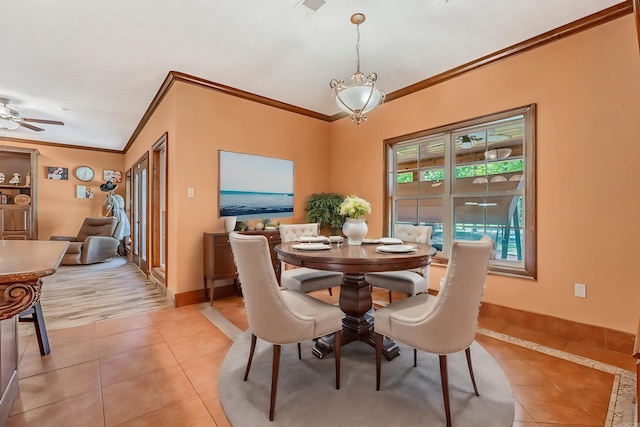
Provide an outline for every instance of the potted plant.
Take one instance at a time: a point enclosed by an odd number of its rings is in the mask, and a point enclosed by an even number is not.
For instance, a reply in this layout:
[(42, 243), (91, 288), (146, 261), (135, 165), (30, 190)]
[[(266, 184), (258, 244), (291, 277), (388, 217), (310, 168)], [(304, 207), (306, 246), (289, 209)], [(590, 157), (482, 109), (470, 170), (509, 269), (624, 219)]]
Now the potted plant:
[(306, 204), (305, 210), (307, 213), (307, 221), (311, 223), (318, 223), (320, 229), (327, 227), (331, 228), (332, 235), (339, 235), (341, 227), (345, 220), (344, 216), (340, 215), (340, 208), (345, 196), (333, 193), (314, 193), (309, 198)]

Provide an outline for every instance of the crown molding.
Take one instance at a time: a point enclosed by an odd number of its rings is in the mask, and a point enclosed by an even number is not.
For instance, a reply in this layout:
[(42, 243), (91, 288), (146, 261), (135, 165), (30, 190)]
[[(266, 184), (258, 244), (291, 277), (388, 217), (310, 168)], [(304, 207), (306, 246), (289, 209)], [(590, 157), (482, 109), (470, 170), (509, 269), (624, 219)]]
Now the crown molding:
[(258, 103), (314, 118), (325, 121), (330, 121), (330, 117), (326, 115), (258, 95), (188, 74), (177, 71), (170, 71), (149, 106), (131, 137), (123, 150), (126, 153), (140, 133), (164, 97), (175, 82), (182, 82), (195, 85), (204, 88)]
[[(393, 92), (386, 95), (385, 101), (391, 101), (460, 76), (467, 73), (512, 57), (589, 29), (621, 17), (633, 12), (632, 0), (627, 0), (621, 3), (537, 36), (480, 58), (422, 81)], [(634, 0), (637, 4), (640, 0)]]
[(91, 147), (69, 144), (65, 144), (53, 142), (45, 141), (34, 140), (19, 138), (8, 137), (0, 135), (0, 147), (4, 147), (4, 142), (8, 142), (22, 144), (28, 144), (52, 147), (65, 148), (93, 151), (99, 152), (110, 153), (122, 154), (123, 150), (110, 149)]
[[(636, 30), (640, 47), (640, 0), (626, 0), (618, 4), (545, 33), (480, 58), (396, 91), (386, 94), (385, 102), (389, 102), (460, 76), (478, 69), (531, 50), (611, 21), (631, 13), (635, 13)], [(170, 71), (165, 79), (122, 152), (126, 153), (140, 133), (174, 82), (180, 81), (266, 105), (325, 121), (332, 122), (348, 116), (345, 112), (329, 116), (234, 88), (201, 78), (176, 71)]]

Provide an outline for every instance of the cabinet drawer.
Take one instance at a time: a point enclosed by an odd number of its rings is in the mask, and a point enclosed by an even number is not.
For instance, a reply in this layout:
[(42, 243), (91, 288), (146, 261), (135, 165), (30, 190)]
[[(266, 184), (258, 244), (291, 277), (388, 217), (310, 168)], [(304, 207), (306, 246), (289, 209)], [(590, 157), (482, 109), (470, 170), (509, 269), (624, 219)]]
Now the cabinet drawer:
[(230, 244), (228, 234), (224, 233), (226, 234), (213, 234), (213, 244), (216, 245), (224, 245), (229, 246)]

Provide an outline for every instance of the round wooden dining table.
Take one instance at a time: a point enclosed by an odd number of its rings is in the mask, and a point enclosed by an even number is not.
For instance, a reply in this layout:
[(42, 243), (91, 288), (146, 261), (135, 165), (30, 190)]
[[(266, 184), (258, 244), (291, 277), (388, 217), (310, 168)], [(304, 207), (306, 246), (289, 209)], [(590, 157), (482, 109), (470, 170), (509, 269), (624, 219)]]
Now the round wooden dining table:
[[(365, 280), (365, 273), (406, 270), (428, 266), (437, 250), (430, 245), (405, 242), (415, 247), (415, 251), (404, 253), (381, 253), (377, 249), (381, 244), (365, 244), (358, 246), (347, 245), (346, 241), (340, 244), (332, 243), (329, 249), (317, 250), (302, 250), (294, 248), (301, 242), (281, 243), (275, 247), (278, 259), (293, 266), (340, 272), (344, 274), (340, 290), (339, 307), (346, 314), (343, 318), (342, 346), (354, 341), (361, 341), (375, 347), (375, 335), (373, 329), (373, 317), (369, 313), (373, 306), (370, 286)], [(314, 355), (321, 358), (333, 351), (332, 335), (318, 339), (313, 350)], [(398, 347), (391, 339), (384, 339), (383, 353), (389, 361), (400, 353)]]

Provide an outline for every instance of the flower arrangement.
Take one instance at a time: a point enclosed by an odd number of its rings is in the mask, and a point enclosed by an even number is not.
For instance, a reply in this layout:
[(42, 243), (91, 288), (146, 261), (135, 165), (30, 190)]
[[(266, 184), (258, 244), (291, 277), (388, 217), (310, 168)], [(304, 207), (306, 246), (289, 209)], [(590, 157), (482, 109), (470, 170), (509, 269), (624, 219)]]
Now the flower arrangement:
[(371, 207), (370, 203), (365, 200), (354, 195), (346, 197), (340, 206), (340, 215), (350, 218), (358, 219), (371, 212)]

